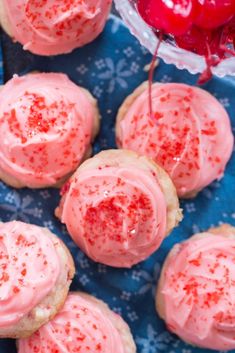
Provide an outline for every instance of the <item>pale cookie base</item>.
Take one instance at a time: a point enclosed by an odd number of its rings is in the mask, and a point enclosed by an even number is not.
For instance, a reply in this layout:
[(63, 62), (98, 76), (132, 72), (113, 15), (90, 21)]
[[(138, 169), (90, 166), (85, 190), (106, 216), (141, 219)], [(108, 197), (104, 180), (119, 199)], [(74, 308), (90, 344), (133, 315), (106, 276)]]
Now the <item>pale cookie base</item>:
[[(162, 268), (160, 277), (157, 288), (156, 295), (156, 308), (157, 312), (161, 319), (166, 320), (165, 308), (164, 297), (162, 293), (162, 292), (164, 285), (164, 278), (166, 270), (172, 258), (173, 258), (177, 255), (180, 250), (181, 246), (180, 243), (175, 245), (169, 253), (166, 259)], [(235, 238), (235, 227), (232, 226), (228, 224), (224, 224), (220, 226), (215, 228), (210, 228), (208, 231), (209, 233), (217, 235), (221, 235), (225, 237), (228, 237)], [(203, 232), (192, 236), (192, 237), (188, 239), (199, 239), (205, 237), (207, 232)], [(192, 343), (188, 342), (186, 342), (192, 345), (194, 345)]]
[[(1, 327), (0, 330), (0, 338), (25, 338), (30, 336), (36, 331), (43, 325), (52, 319), (59, 311), (64, 304), (68, 294), (70, 285), (75, 273), (75, 269), (73, 260), (71, 255), (69, 251), (63, 242), (53, 234), (46, 228), (44, 228), (44, 234), (53, 239), (57, 252), (58, 256), (61, 262), (61, 272), (55, 286), (45, 299), (26, 315), (17, 323), (9, 327), (5, 328)], [(35, 272), (35, 276), (37, 275)]]
[[(124, 349), (124, 353), (136, 353), (136, 346), (133, 339), (131, 332), (128, 325), (127, 324), (119, 315), (114, 313), (108, 306), (107, 304), (100, 300), (88, 294), (80, 292), (77, 292), (78, 296), (84, 297), (84, 299), (88, 300), (94, 303), (107, 316), (119, 333), (121, 337), (123, 344)], [(73, 292), (73, 294), (77, 293)]]
[[(18, 189), (26, 187), (35, 188), (33, 189), (48, 188), (60, 188), (71, 176), (75, 170), (75, 169), (71, 170), (71, 172), (64, 176), (55, 184), (51, 185), (46, 184), (38, 186), (36, 183), (36, 185), (30, 184), (32, 185), (25, 185), (27, 184), (21, 182), (20, 180), (9, 174), (0, 169), (0, 181), (2, 181), (6, 184), (10, 186)], [(93, 127), (91, 138), (91, 142), (84, 154), (84, 155), (80, 163), (80, 164), (85, 160), (91, 156), (92, 152), (92, 146), (91, 144), (94, 140), (99, 131), (100, 125), (100, 116), (97, 101), (91, 94), (89, 91), (81, 87), (82, 91), (87, 95), (87, 97), (91, 102), (94, 108), (95, 112), (94, 118)]]
[[(126, 98), (122, 104), (118, 112), (116, 120), (116, 129), (115, 127), (116, 133), (116, 142), (118, 147), (122, 149), (121, 140), (121, 131), (120, 124), (121, 122), (125, 117), (130, 108), (135, 101), (142, 93), (148, 89), (148, 82), (146, 81), (136, 88), (133, 93)], [(186, 199), (190, 199), (196, 197), (197, 195), (202, 189), (197, 189), (182, 196), (179, 198)], [(153, 84), (156, 85), (156, 83)]]
[(9, 19), (8, 18), (4, 3), (4, 1), (2, 0), (0, 0), (0, 24), (4, 31), (11, 37), (12, 37), (12, 31)]
[[(167, 206), (167, 218), (166, 235), (170, 233), (174, 227), (176, 227), (182, 219), (182, 211), (179, 207), (179, 203), (175, 188), (171, 180), (166, 172), (160, 167), (151, 160), (146, 157), (137, 155), (135, 152), (127, 150), (108, 150), (99, 153), (94, 157), (86, 161), (79, 167), (77, 171), (92, 170), (97, 168), (108, 163), (111, 167), (116, 165), (120, 167), (124, 166), (132, 168), (133, 163), (140, 169), (151, 171), (156, 174), (156, 179), (160, 186), (164, 194)], [(58, 218), (61, 218), (62, 210), (63, 206), (64, 198), (62, 197), (59, 207), (56, 209), (55, 214)], [(73, 180), (73, 177), (70, 179)]]

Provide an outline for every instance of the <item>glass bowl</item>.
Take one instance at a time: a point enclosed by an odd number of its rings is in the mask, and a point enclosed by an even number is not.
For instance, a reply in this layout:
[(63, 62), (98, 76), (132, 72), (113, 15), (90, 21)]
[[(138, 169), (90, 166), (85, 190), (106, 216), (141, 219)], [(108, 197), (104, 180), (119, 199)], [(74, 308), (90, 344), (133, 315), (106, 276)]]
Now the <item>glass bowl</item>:
[[(158, 39), (152, 30), (143, 20), (137, 11), (133, 0), (114, 0), (116, 8), (120, 15), (132, 34), (138, 39), (141, 44), (149, 50), (152, 54), (155, 52), (158, 41)], [(186, 69), (193, 74), (202, 73), (206, 69), (206, 65), (204, 57), (177, 47), (173, 42), (163, 41), (160, 46), (158, 56), (168, 64), (174, 64), (179, 69)], [(235, 57), (231, 57), (224, 60), (218, 65), (212, 68), (213, 74), (222, 77), (226, 75), (231, 75), (235, 76)]]

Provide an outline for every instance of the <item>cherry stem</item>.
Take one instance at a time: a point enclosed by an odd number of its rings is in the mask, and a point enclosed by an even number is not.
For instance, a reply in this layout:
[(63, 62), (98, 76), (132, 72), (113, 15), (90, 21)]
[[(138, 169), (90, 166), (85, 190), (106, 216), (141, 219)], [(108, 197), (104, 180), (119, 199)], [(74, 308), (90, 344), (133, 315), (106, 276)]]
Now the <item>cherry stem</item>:
[(203, 84), (207, 82), (212, 76), (212, 72), (211, 68), (213, 65), (212, 60), (212, 56), (210, 46), (206, 37), (205, 39), (205, 43), (207, 50), (207, 55), (205, 57), (207, 67), (206, 68), (201, 74), (198, 80), (198, 84)]
[(149, 105), (149, 114), (151, 119), (154, 119), (153, 113), (152, 96), (152, 89), (153, 79), (155, 64), (159, 50), (161, 44), (163, 39), (163, 32), (160, 32), (159, 35), (159, 40), (157, 44), (157, 46), (153, 55), (149, 71), (148, 82), (148, 89), (149, 93), (148, 97)]

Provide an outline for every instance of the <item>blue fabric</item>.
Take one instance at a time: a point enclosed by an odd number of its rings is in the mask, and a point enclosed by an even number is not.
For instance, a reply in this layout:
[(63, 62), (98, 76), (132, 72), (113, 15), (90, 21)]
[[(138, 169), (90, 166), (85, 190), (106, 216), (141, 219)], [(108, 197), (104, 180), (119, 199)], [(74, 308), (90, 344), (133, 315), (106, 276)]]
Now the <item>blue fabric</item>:
[[(184, 343), (175, 336), (167, 332), (164, 324), (158, 317), (155, 311), (154, 302), (155, 287), (162, 264), (168, 252), (175, 243), (188, 238), (193, 233), (207, 229), (222, 222), (228, 222), (235, 225), (235, 208), (234, 204), (235, 186), (234, 182), (235, 174), (235, 155), (233, 155), (222, 181), (214, 183), (200, 193), (198, 197), (192, 200), (181, 202), (184, 212), (184, 219), (180, 226), (164, 242), (160, 249), (146, 261), (136, 266), (130, 270), (114, 269), (90, 261), (77, 247), (71, 240), (64, 227), (54, 218), (54, 210), (59, 200), (59, 194), (57, 190), (15, 190), (5, 185), (0, 182), (0, 220), (5, 221), (17, 219), (47, 227), (64, 240), (73, 254), (76, 264), (76, 276), (72, 285), (72, 290), (80, 289), (90, 293), (104, 300), (129, 323), (140, 353), (194, 353), (207, 351), (194, 348)], [(73, 81), (89, 89), (98, 100), (102, 117), (101, 131), (94, 145), (94, 153), (115, 146), (114, 133), (114, 126), (117, 110), (125, 97), (143, 81), (147, 79), (147, 74), (142, 68), (151, 61), (151, 57), (129, 33), (118, 18), (110, 17), (104, 32), (95, 42), (81, 49), (76, 50), (70, 55), (48, 58), (34, 56), (28, 71), (32, 70), (66, 72)], [(217, 97), (229, 112), (234, 128), (235, 126), (235, 80), (230, 78), (221, 79), (215, 77), (204, 87)], [(155, 73), (155, 79), (162, 82), (182, 82), (194, 85), (198, 78), (184, 71), (179, 71), (173, 66), (169, 66), (161, 62)], [(0, 353), (15, 353), (15, 342), (10, 340), (0, 340)]]

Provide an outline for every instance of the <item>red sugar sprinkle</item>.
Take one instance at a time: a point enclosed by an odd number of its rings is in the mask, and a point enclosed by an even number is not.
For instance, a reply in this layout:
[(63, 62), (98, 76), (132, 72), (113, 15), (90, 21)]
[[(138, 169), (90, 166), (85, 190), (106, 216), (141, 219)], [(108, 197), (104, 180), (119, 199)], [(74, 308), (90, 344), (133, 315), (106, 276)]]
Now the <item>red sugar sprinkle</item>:
[(158, 120), (164, 117), (164, 114), (159, 112), (155, 112), (154, 115), (154, 119)]
[(201, 251), (198, 256), (196, 257), (198, 258), (195, 258), (189, 261), (189, 263), (195, 266), (199, 267), (201, 264), (201, 262), (202, 256)]
[(25, 244), (26, 240), (22, 234), (20, 234), (17, 239), (16, 241), (16, 245)]
[(9, 280), (9, 276), (8, 273), (4, 272), (3, 272), (1, 277), (0, 278), (0, 282), (7, 282)]
[(205, 300), (204, 299), (204, 304), (209, 307), (211, 307), (213, 305), (218, 303), (221, 297), (221, 293), (213, 292), (211, 293), (206, 293)]
[(13, 288), (13, 292), (17, 294), (17, 293), (21, 292), (20, 291), (19, 287), (15, 286)]
[[(116, 242), (122, 244), (128, 240), (136, 237), (135, 230), (138, 223), (139, 230), (144, 223), (145, 231), (147, 235), (152, 233), (152, 227), (150, 224), (148, 229), (146, 224), (151, 218), (153, 213), (152, 206), (148, 198), (143, 194), (137, 194), (132, 194), (132, 198), (130, 201), (127, 196), (118, 194), (114, 197), (105, 197), (95, 208), (88, 205), (84, 219), (84, 226), (85, 232), (84, 236), (92, 247), (98, 240), (104, 242), (108, 239)], [(125, 219), (129, 220), (126, 234), (123, 233), (123, 223)], [(116, 182), (120, 184), (120, 180)]]
[(21, 272), (22, 276), (26, 276), (27, 270), (25, 269), (24, 268)]
[(71, 181), (69, 181), (65, 183), (60, 190), (60, 195), (62, 196), (66, 194), (69, 190), (71, 183)]
[(217, 313), (212, 317), (219, 323), (221, 323), (234, 324), (235, 320), (235, 316), (230, 314), (230, 313), (219, 312)]
[(194, 265), (195, 266), (199, 267), (201, 263), (198, 259), (192, 259), (194, 260), (190, 260), (189, 263)]
[(18, 138), (22, 140), (21, 141), (23, 144), (27, 142), (27, 138), (24, 135), (19, 122), (16, 115), (16, 110), (14, 109), (12, 109), (9, 113), (7, 112), (4, 113), (4, 118), (8, 123), (9, 128), (10, 132)]
[(71, 196), (76, 198), (77, 197), (80, 195), (80, 191), (77, 189), (73, 188), (71, 192)]
[(102, 347), (100, 343), (96, 345), (96, 349), (97, 351), (101, 351)]
[(199, 285), (197, 281), (195, 280), (197, 279), (191, 278), (189, 282), (184, 286), (183, 290), (185, 290), (187, 295), (191, 294), (195, 297), (199, 296), (198, 295), (198, 294), (197, 290)]

